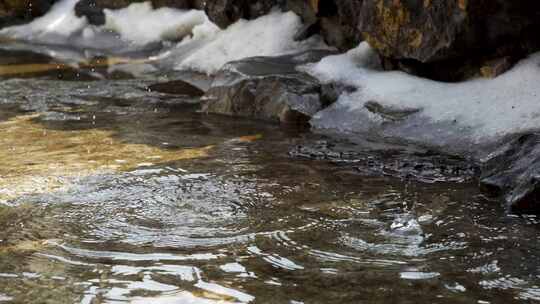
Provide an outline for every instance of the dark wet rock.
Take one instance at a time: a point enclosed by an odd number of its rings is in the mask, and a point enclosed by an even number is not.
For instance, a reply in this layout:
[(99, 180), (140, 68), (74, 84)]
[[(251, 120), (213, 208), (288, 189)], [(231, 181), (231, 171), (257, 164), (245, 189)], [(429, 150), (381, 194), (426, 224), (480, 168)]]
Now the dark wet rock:
[(175, 95), (182, 95), (195, 97), (204, 95), (204, 91), (193, 85), (185, 81), (181, 80), (175, 80), (171, 81), (153, 84), (146, 87), (151, 91), (163, 93)]
[(536, 212), (540, 211), (540, 133), (521, 135), (520, 137), (509, 142), (493, 153), (483, 162), (480, 183), (483, 189), (488, 193), (496, 195), (502, 195), (508, 205), (516, 211), (527, 212), (532, 211)]
[(357, 28), (359, 20), (361, 6), (363, 1), (361, 0), (338, 0), (331, 1), (320, 0), (316, 1), (313, 1), (318, 3), (317, 14), (319, 21), (321, 34), (329, 45), (338, 47), (340, 50), (344, 50), (356, 47), (362, 40), (361, 33)]
[(481, 68), (480, 72), (483, 77), (488, 78), (494, 78), (502, 74), (511, 68), (512, 65), (511, 58), (507, 57), (497, 59), (486, 62), (484, 66)]
[(306, 124), (310, 117), (322, 109), (324, 105), (331, 102), (321, 98), (321, 84), (314, 78), (302, 72), (297, 71), (296, 67), (303, 64), (319, 61), (323, 57), (332, 53), (328, 51), (310, 51), (297, 54), (275, 57), (254, 57), (228, 63), (218, 72), (210, 89), (203, 98), (203, 112), (247, 117), (285, 123)]
[(398, 121), (406, 119), (410, 115), (417, 113), (421, 111), (420, 109), (399, 109), (391, 107), (385, 106), (375, 101), (368, 101), (364, 106), (367, 110), (376, 115), (377, 115), (386, 120), (394, 121)]
[(272, 8), (278, 4), (278, 1), (274, 0), (260, 0), (256, 1), (246, 0), (215, 0), (211, 1), (204, 1), (204, 10), (212, 21), (222, 28), (226, 27), (240, 19), (254, 19), (268, 13)]
[(2, 27), (14, 25), (23, 23), (28, 22), (34, 18), (44, 15), (57, 0), (0, 0), (0, 28)]
[(315, 34), (319, 34), (323, 37), (327, 44), (334, 46), (341, 50), (345, 50), (356, 47), (362, 41), (361, 32), (357, 29), (362, 1), (363, 0), (283, 0), (281, 6), (283, 10), (289, 10), (294, 12), (301, 17), (305, 25), (297, 34), (296, 39), (301, 40)]
[(204, 1), (204, 9), (211, 20), (221, 27), (224, 28), (240, 19), (254, 19), (270, 12), (272, 9), (277, 8), (287, 11), (293, 11), (301, 17), (305, 25), (296, 35), (297, 40), (303, 40), (315, 34), (320, 34), (331, 45), (343, 50), (355, 47), (361, 40), (361, 33), (357, 30), (358, 18), (362, 1), (358, 0), (344, 0), (340, 1), (330, 0), (260, 0), (256, 1), (246, 0), (215, 0), (213, 1)]
[(446, 80), (458, 80), (479, 69), (485, 60), (509, 56), (514, 61), (540, 48), (540, 37), (536, 34), (540, 21), (540, 2), (533, 0), (514, 1), (496, 0), (442, 1), (426, 1), (422, 0), (404, 1), (382, 0), (364, 0), (359, 20), (359, 28), (365, 39), (385, 57), (392, 61), (390, 66), (425, 76)]
[(321, 85), (321, 102), (323, 103), (323, 107), (329, 106), (336, 101), (341, 95), (346, 93), (350, 94), (357, 90), (358, 88), (347, 85), (339, 83), (328, 83)]
[(290, 157), (318, 160), (330, 161), (342, 166), (349, 166), (355, 169), (358, 173), (366, 175), (383, 175), (429, 183), (438, 182), (465, 182), (474, 180), (478, 175), (478, 168), (475, 163), (467, 159), (454, 156), (444, 155), (430, 151), (397, 149), (372, 150), (340, 144), (334, 144), (323, 140), (314, 144), (300, 145), (293, 148), (289, 153)]

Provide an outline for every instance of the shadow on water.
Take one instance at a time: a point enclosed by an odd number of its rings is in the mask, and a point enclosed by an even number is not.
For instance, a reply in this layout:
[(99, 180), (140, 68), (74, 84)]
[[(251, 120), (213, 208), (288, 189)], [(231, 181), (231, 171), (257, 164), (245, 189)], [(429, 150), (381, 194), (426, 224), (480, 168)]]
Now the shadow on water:
[(152, 73), (140, 78), (109, 81), (64, 81), (44, 78), (6, 79), (0, 82), (0, 239), (0, 303), (423, 303), (491, 303), (539, 300), (538, 218), (509, 216), (497, 203), (485, 200), (476, 187), (474, 166), (461, 160), (409, 147), (390, 146), (380, 143), (353, 144), (300, 131), (254, 121), (201, 114), (195, 98), (145, 91), (148, 85), (166, 80)]

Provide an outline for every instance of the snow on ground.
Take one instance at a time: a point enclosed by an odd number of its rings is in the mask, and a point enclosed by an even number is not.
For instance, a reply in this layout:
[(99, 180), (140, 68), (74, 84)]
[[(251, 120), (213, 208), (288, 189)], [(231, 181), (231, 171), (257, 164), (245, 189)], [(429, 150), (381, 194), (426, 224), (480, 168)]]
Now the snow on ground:
[[(178, 65), (178, 69), (192, 69), (203, 72), (209, 73), (213, 73), (226, 63), (232, 61), (255, 56), (276, 56), (289, 53), (293, 53), (315, 48), (317, 49), (328, 48), (318, 37), (305, 41), (300, 42), (294, 41), (294, 36), (302, 26), (300, 18), (292, 12), (284, 13), (276, 11), (251, 21), (240, 20), (224, 30), (219, 32), (205, 45), (195, 51)], [(199, 39), (196, 34), (192, 39)]]
[(150, 59), (157, 60), (165, 60), (168, 64), (180, 70), (189, 69), (210, 74), (215, 72), (227, 62), (253, 56), (272, 56), (298, 52), (312, 48), (329, 48), (317, 37), (301, 42), (294, 41), (294, 36), (302, 26), (300, 18), (292, 12), (285, 12), (274, 11), (267, 15), (251, 21), (240, 20), (223, 31), (210, 21), (203, 11), (166, 8), (153, 9), (150, 2), (134, 3), (125, 8), (116, 10), (104, 10), (106, 23), (102, 26), (90, 25), (85, 17), (76, 17), (74, 8), (79, 0), (63, 0), (58, 3), (45, 15), (25, 25), (11, 27), (0, 30), (0, 36), (34, 43), (92, 50), (88, 57), (94, 56), (97, 50), (125, 53), (130, 50), (136, 50), (152, 43), (166, 41), (171, 48), (165, 48), (162, 53)]
[(366, 42), (345, 54), (327, 57), (318, 63), (301, 68), (326, 83), (337, 82), (358, 88), (356, 92), (343, 94), (333, 106), (317, 114), (311, 121), (314, 128), (327, 129), (343, 132), (376, 132), (381, 135), (409, 139), (423, 143), (467, 149), (466, 146), (482, 144), (499, 139), (506, 135), (540, 128), (540, 53), (530, 56), (519, 63), (510, 71), (494, 79), (479, 78), (457, 83), (443, 83), (413, 76), (402, 72), (381, 70), (377, 62), (377, 56)]

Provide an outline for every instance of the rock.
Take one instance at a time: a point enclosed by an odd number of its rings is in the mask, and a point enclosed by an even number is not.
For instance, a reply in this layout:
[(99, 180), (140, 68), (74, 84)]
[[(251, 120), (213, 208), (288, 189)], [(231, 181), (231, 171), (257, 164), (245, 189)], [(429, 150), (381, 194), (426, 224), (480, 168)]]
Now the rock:
[(328, 44), (336, 47), (341, 50), (345, 50), (356, 47), (362, 40), (361, 33), (357, 28), (359, 21), (360, 11), (362, 3), (362, 0), (338, 0), (330, 1), (318, 0), (318, 14), (320, 20), (321, 34)]
[(34, 18), (44, 15), (50, 8), (54, 4), (56, 0), (0, 0), (0, 28), (7, 26), (15, 25), (28, 22)]
[(297, 35), (297, 39), (305, 39), (314, 34), (320, 34), (326, 41), (330, 45), (335, 46), (342, 50), (353, 48), (361, 42), (361, 37), (360, 33), (357, 29), (358, 19), (362, 1), (358, 0), (262, 0), (255, 1), (247, 0), (215, 0), (213, 1), (204, 1), (204, 9), (211, 20), (219, 26), (224, 28), (240, 19), (253, 19), (268, 13), (274, 8), (279, 8), (285, 11), (293, 11), (301, 17), (306, 25)]
[[(97, 25), (103, 25), (105, 21), (104, 9), (119, 9), (124, 8), (133, 3), (144, 2), (144, 0), (80, 0), (75, 7), (75, 12), (78, 17), (84, 16), (87, 17), (90, 24)], [(155, 8), (168, 7), (182, 9), (188, 9), (196, 7), (198, 2), (197, 0), (151, 0), (152, 6)]]
[(211, 1), (204, 1), (204, 9), (210, 19), (215, 23), (222, 28), (226, 28), (226, 27), (240, 19), (254, 19), (268, 13), (273, 7), (277, 5), (279, 1), (275, 0), (259, 0), (255, 1), (247, 0), (215, 0)]
[(364, 106), (368, 111), (375, 115), (379, 116), (384, 120), (394, 121), (398, 121), (405, 120), (408, 116), (412, 115), (421, 111), (420, 109), (402, 109), (385, 106), (375, 101), (368, 101)]
[(171, 81), (153, 84), (147, 87), (148, 90), (163, 93), (175, 95), (181, 95), (195, 97), (204, 95), (204, 91), (193, 85), (189, 83), (182, 80), (174, 80)]
[(502, 74), (511, 68), (512, 65), (511, 60), (509, 57), (506, 57), (498, 59), (489, 61), (481, 68), (480, 72), (483, 77), (488, 78), (494, 78)]
[(502, 195), (509, 207), (518, 212), (536, 212), (540, 211), (540, 133), (533, 133), (520, 136), (516, 139), (512, 140), (493, 153), (482, 163), (482, 173), (480, 179), (480, 185), (485, 192), (496, 195)]
[(498, 58), (509, 56), (514, 61), (540, 48), (540, 36), (535, 34), (540, 22), (540, 2), (533, 0), (510, 1), (502, 0), (444, 0), (440, 1), (422, 0), (364, 0), (360, 13), (359, 28), (364, 38), (384, 57), (394, 61), (393, 67), (441, 80), (459, 80), (471, 73), (463, 67), (468, 66), (477, 71), (486, 59)]
[(310, 117), (323, 108), (325, 102), (321, 98), (322, 91), (320, 83), (314, 78), (302, 72), (297, 71), (296, 67), (303, 64), (319, 61), (323, 57), (333, 53), (327, 51), (308, 51), (297, 54), (274, 57), (258, 57), (248, 58), (226, 64), (217, 74), (211, 87), (203, 98), (203, 112), (247, 117), (284, 123), (306, 124)]

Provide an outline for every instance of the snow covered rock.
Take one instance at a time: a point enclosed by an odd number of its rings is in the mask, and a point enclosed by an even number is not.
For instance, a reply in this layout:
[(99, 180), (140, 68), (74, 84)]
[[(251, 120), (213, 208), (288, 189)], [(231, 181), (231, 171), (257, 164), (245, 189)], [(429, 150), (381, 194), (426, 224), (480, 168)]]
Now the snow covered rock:
[(507, 205), (517, 211), (524, 212), (528, 212), (532, 211), (537, 212), (540, 210), (540, 133), (529, 133), (512, 140), (489, 156), (482, 165), (482, 175), (480, 179), (481, 186), (490, 193), (503, 195)]
[(320, 83), (314, 78), (302, 72), (296, 70), (297, 65), (314, 62), (329, 54), (329, 51), (309, 51), (298, 54), (275, 57), (254, 57), (228, 63), (218, 72), (210, 89), (203, 98), (203, 112), (247, 117), (285, 123), (305, 124), (312, 116), (323, 108), (328, 102), (324, 100)]

